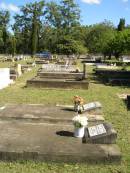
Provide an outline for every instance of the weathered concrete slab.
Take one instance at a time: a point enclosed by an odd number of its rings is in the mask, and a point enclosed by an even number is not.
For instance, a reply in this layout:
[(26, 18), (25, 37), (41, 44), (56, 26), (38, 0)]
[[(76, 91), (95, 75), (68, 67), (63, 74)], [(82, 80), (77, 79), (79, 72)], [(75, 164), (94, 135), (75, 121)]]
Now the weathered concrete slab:
[(36, 60), (35, 63), (38, 64), (48, 64), (49, 62), (48, 61), (50, 60), (44, 60), (46, 59), (42, 60)]
[(31, 87), (44, 88), (57, 88), (72, 89), (88, 89), (89, 83), (87, 80), (81, 80), (65, 79), (52, 79), (42, 78), (37, 77), (33, 78), (29, 80), (27, 80), (27, 87)]
[[(85, 114), (82, 114), (82, 116), (86, 115), (88, 118), (90, 123), (91, 122), (103, 122), (105, 119), (102, 114), (94, 114), (97, 113), (93, 111), (93, 115), (92, 113), (91, 115), (92, 112), (88, 112), (87, 114), (83, 113)], [(100, 113), (101, 113), (101, 112), (100, 111)]]
[[(75, 113), (73, 110), (73, 106), (62, 106), (64, 107), (59, 106), (55, 106), (37, 105), (38, 104), (30, 105), (21, 104), (19, 105), (11, 105), (1, 106), (0, 109), (0, 119), (3, 120), (9, 120), (11, 119), (23, 121), (34, 121), (39, 122), (58, 123), (72, 123), (72, 119), (75, 115)], [(101, 115), (84, 113), (83, 116), (87, 116), (90, 123), (91, 122), (103, 122), (104, 120), (103, 116)]]
[(68, 72), (46, 72), (40, 71), (37, 73), (37, 77), (38, 76), (41, 78), (45, 78), (60, 79), (75, 79), (82, 80), (83, 78), (83, 73), (79, 72), (81, 73), (76, 73), (72, 72), (74, 73)]
[(82, 144), (81, 140), (73, 137), (73, 126), (60, 124), (60, 125), (55, 124), (41, 123), (28, 123), (9, 121), (11, 122), (5, 121), (0, 121), (0, 160), (24, 160), (47, 161), (64, 162), (85, 163), (90, 162), (94, 163), (103, 162), (111, 162), (120, 161), (121, 155), (119, 148), (115, 145), (86, 144)]

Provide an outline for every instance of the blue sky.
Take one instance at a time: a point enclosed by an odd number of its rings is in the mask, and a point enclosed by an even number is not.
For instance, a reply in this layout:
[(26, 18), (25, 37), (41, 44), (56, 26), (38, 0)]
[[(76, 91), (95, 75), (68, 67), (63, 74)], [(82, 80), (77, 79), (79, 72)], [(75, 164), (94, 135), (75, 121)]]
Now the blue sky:
[[(130, 24), (130, 0), (75, 0), (75, 1), (79, 6), (81, 10), (81, 23), (85, 25), (89, 25), (101, 22), (105, 20), (111, 20), (116, 26), (119, 22), (120, 17), (121, 18), (125, 18), (126, 20), (126, 24)], [(19, 6), (23, 5), (30, 2), (34, 2), (36, 0), (0, 0), (0, 9), (7, 9), (10, 11), (12, 15), (15, 13), (19, 13)], [(58, 0), (52, 0), (58, 2), (60, 1)], [(46, 2), (50, 1), (51, 0), (46, 0)]]

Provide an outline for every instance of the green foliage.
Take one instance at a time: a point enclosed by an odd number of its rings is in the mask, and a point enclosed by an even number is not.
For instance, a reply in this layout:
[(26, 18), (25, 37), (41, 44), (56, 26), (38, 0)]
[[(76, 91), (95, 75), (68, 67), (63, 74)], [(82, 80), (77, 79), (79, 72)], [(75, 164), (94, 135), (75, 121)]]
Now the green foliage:
[(14, 36), (13, 35), (10, 39), (11, 43), (11, 53), (13, 57), (16, 53), (16, 40)]
[(63, 21), (63, 26), (69, 33), (69, 29), (72, 29), (70, 28), (79, 24), (80, 15), (80, 11), (77, 4), (75, 4), (74, 0), (61, 0), (61, 6), (62, 4), (61, 9), (61, 13), (63, 17), (62, 23)]
[(125, 28), (125, 19), (123, 18), (121, 18), (117, 29), (119, 30), (117, 31), (123, 31)]
[(87, 34), (86, 39), (86, 45), (91, 53), (106, 53), (106, 48), (108, 43), (114, 36), (114, 30), (112, 26), (110, 25), (108, 24), (110, 23), (102, 23), (100, 24), (99, 24), (92, 26), (89, 33)]
[(75, 54), (82, 54), (87, 53), (87, 49), (83, 46), (81, 42), (75, 40), (71, 37), (67, 35), (63, 37), (57, 45), (57, 52), (60, 54), (65, 54), (69, 55), (74, 53)]
[(61, 6), (56, 4), (56, 3), (52, 1), (53, 2), (47, 3), (46, 11), (45, 9), (46, 18), (47, 22), (52, 26), (56, 28), (61, 28), (62, 26), (62, 21), (61, 10)]
[[(13, 27), (15, 34), (16, 38), (18, 38), (17, 46), (20, 47), (22, 43), (23, 48), (23, 52), (26, 53), (31, 53), (33, 55), (35, 54), (37, 49), (38, 39), (40, 33), (39, 32), (41, 24), (41, 16), (42, 16), (45, 14), (43, 13), (44, 1), (42, 0), (41, 1), (27, 4), (26, 5), (21, 7), (21, 15), (17, 15), (13, 18), (15, 18), (15, 23)], [(22, 39), (22, 41), (20, 43), (19, 40), (20, 36)]]
[(9, 37), (8, 28), (10, 17), (10, 13), (7, 11), (0, 11), (0, 44), (1, 42), (0, 47), (2, 48), (0, 48), (2, 53), (7, 53), (8, 45)]
[(122, 32), (120, 31), (121, 32), (116, 32), (114, 39), (110, 41), (112, 42), (108, 43), (111, 45), (111, 49), (114, 56), (115, 55), (116, 58), (118, 58), (123, 54), (125, 54), (129, 52), (130, 50), (130, 45), (129, 47), (130, 43), (130, 30), (128, 29), (124, 30)]
[[(74, 0), (60, 0), (59, 2), (39, 0), (41, 1), (29, 3), (25, 5), (20, 8), (20, 13), (14, 16), (15, 23), (12, 27), (14, 34), (8, 32), (9, 28), (10, 15), (8, 11), (0, 11), (0, 53), (7, 53), (16, 54), (14, 53), (23, 54), (32, 54), (32, 57), (37, 52), (42, 52), (45, 50), (49, 51), (53, 53), (72, 54), (85, 54), (86, 52), (98, 54), (103, 54), (105, 58), (108, 55), (110, 59), (114, 55), (117, 59), (123, 54), (130, 54), (130, 27), (129, 25), (125, 27), (125, 19), (121, 18), (118, 26), (116, 29), (110, 21), (105, 21), (101, 23), (90, 26), (80, 26), (80, 10), (78, 6)], [(11, 39), (15, 36), (15, 42)]]

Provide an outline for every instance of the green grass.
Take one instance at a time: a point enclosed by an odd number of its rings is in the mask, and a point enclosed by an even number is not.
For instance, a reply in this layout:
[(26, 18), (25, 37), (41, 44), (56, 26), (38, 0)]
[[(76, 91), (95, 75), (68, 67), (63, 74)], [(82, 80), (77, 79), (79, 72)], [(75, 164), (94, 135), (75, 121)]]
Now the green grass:
[[(19, 104), (24, 103), (29, 103), (52, 104), (54, 105), (58, 103), (61, 104), (72, 104), (73, 96), (78, 95), (82, 96), (87, 102), (98, 101), (102, 102), (104, 115), (106, 120), (112, 123), (118, 133), (117, 143), (121, 149), (123, 157), (121, 164), (113, 165), (115, 164), (109, 165), (101, 165), (79, 164), (64, 164), (48, 163), (22, 162), (8, 163), (0, 162), (0, 173), (43, 173), (99, 173), (130, 173), (130, 116), (130, 112), (127, 112), (126, 105), (123, 100), (118, 98), (117, 94), (126, 93), (130, 93), (130, 88), (124, 87), (118, 87), (106, 86), (102, 84), (98, 83), (94, 83), (94, 82), (90, 80), (90, 85), (88, 90), (67, 90), (65, 91), (61, 89), (52, 90), (47, 89), (25, 88), (26, 80), (31, 78), (36, 75), (37, 67), (30, 72), (26, 73), (17, 80), (16, 83), (9, 87), (0, 91), (0, 105), (8, 104), (13, 103)], [(88, 67), (88, 74), (91, 75), (93, 67)], [(5, 67), (9, 63), (1, 63), (0, 67)]]

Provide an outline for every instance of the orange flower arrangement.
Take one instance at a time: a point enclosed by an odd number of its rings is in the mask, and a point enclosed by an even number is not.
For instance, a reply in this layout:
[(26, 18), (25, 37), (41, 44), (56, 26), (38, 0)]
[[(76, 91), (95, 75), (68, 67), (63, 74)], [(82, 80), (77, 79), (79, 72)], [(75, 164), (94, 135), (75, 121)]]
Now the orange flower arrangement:
[(77, 105), (83, 106), (84, 102), (84, 99), (81, 97), (76, 95), (75, 97), (74, 95), (74, 104), (79, 104)]

